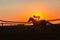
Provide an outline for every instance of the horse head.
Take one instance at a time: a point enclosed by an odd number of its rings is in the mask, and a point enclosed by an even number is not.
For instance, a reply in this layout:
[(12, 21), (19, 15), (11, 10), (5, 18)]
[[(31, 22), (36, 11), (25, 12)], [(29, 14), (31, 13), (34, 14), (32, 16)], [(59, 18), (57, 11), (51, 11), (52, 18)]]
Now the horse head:
[(32, 22), (34, 26), (38, 25), (38, 24), (34, 18), (29, 18), (28, 22)]

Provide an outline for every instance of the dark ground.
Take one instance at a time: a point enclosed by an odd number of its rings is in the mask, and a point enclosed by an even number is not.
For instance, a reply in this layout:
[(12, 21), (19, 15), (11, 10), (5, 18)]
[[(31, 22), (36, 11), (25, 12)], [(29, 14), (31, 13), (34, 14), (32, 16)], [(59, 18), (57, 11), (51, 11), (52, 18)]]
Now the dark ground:
[[(60, 24), (55, 24), (51, 26), (47, 26), (47, 31), (45, 28), (43, 31), (41, 30), (40, 29), (37, 25), (37, 27), (31, 26), (23, 26), (25, 25), (17, 26), (4, 26), (0, 27), (0, 38), (3, 39), (5, 39), (3, 37), (7, 38), (8, 39), (13, 39), (11, 38), (16, 39), (25, 39), (23, 38), (28, 39), (28, 38), (31, 39), (33, 38), (33, 40), (38, 39), (59, 39), (60, 37)], [(46, 31), (45, 32), (45, 30), (46, 30)]]

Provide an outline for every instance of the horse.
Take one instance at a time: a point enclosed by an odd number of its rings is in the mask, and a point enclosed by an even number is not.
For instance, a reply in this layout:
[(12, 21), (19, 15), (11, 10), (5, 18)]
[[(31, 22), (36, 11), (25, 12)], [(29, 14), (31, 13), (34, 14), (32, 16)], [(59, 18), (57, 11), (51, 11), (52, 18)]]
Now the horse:
[(44, 20), (39, 20), (38, 22), (34, 20), (36, 19), (32, 18), (29, 18), (28, 22), (32, 22), (33, 24), (33, 26), (40, 28), (42, 30), (43, 30), (47, 31), (47, 27), (45, 26), (49, 25), (51, 25), (53, 24), (48, 21)]
[(28, 22), (32, 22), (34, 26), (42, 26), (51, 25), (53, 24), (48, 21), (44, 20), (35, 21), (35, 19), (33, 18), (29, 18)]

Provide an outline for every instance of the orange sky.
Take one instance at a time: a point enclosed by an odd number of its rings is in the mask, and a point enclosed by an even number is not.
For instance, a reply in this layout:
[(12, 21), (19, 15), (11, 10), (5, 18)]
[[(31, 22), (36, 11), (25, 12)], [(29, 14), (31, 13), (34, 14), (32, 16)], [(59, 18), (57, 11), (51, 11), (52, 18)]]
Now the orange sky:
[(42, 18), (41, 19), (51, 20), (52, 19), (60, 18), (60, 1), (56, 0), (51, 1), (53, 0), (50, 1), (50, 0), (49, 1), (45, 0), (42, 0), (44, 1), (40, 2), (41, 0), (36, 1), (38, 0), (35, 1), (33, 0), (34, 1), (30, 0), (26, 1), (28, 0), (22, 0), (24, 1), (20, 0), (20, 2), (16, 0), (17, 1), (11, 0), (8, 1), (6, 0), (3, 1), (0, 1), (1, 2), (0, 5), (0, 19), (4, 20), (15, 21), (20, 21), (18, 22), (23, 21), (24, 21), (24, 22), (28, 20), (28, 18), (33, 16), (34, 15), (38, 15)]

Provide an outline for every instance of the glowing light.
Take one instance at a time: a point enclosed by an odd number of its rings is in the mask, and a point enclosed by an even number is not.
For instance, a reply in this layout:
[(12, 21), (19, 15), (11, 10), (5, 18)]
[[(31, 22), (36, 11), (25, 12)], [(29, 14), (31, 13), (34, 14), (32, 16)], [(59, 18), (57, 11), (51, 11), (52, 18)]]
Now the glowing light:
[(40, 19), (38, 20), (45, 19), (43, 13), (38, 11), (35, 11), (33, 14), (33, 16), (40, 16)]

